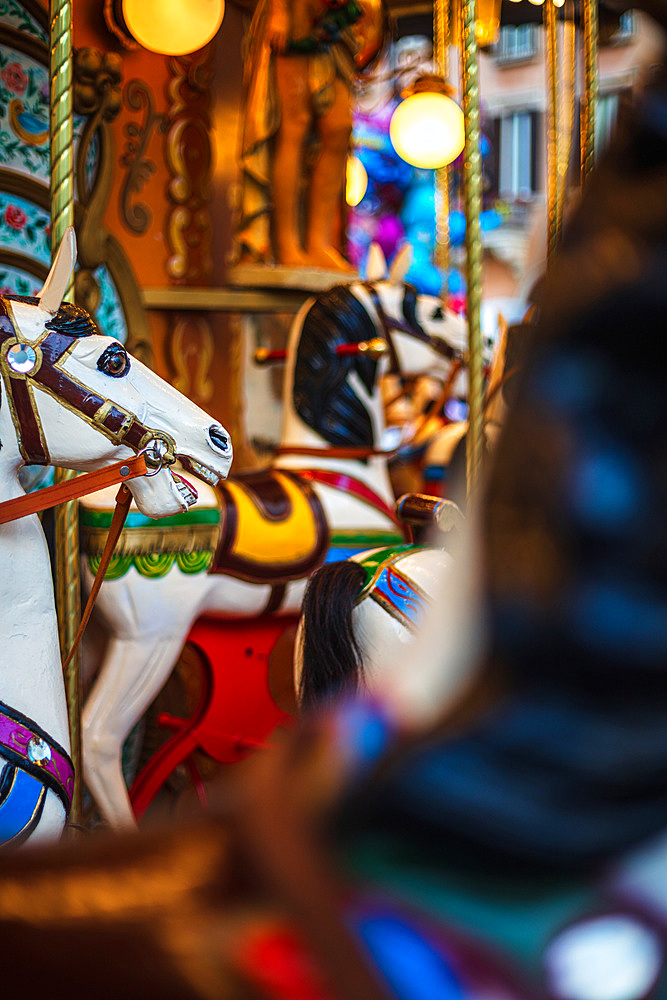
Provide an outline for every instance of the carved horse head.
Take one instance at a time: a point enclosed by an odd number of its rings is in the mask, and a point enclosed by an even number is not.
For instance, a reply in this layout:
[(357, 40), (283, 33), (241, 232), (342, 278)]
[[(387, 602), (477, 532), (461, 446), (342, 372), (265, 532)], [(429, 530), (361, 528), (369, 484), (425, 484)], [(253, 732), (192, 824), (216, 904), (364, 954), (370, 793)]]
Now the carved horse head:
[[(170, 467), (177, 458), (194, 473), (214, 483), (228, 474), (233, 451), (228, 433), (209, 416), (129, 354), (117, 340), (98, 334), (88, 313), (62, 300), (75, 263), (76, 245), (73, 229), (68, 229), (42, 291), (34, 298), (11, 296), (0, 299), (0, 367), (4, 391), (16, 433), (16, 463), (53, 464), (83, 472), (106, 466), (145, 449), (153, 475), (138, 478), (128, 484), (141, 511), (150, 516), (165, 516), (187, 510), (197, 497), (183, 480), (172, 474)], [(5, 435), (3, 445), (10, 448)]]

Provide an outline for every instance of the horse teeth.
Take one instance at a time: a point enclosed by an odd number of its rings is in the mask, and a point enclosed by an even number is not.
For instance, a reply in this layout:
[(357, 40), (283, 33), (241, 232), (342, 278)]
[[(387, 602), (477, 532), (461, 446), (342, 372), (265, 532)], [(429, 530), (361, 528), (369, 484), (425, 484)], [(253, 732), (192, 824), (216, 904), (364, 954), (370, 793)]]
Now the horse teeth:
[(192, 459), (188, 459), (188, 463), (193, 473), (213, 487), (217, 486), (219, 479), (218, 475)]
[(183, 480), (174, 478), (178, 490), (181, 495), (189, 506), (191, 506), (196, 503), (197, 497)]

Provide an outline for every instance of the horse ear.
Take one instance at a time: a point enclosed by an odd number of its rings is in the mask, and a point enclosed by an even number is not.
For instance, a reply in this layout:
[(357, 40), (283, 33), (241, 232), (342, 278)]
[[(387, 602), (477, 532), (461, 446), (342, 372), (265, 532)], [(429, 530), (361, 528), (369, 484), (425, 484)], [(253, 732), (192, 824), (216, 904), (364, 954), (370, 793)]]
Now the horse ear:
[(399, 284), (403, 283), (413, 261), (413, 249), (410, 243), (404, 243), (396, 253), (392, 262), (389, 272), (389, 282), (392, 284)]
[(381, 281), (387, 276), (387, 264), (385, 256), (379, 244), (373, 241), (370, 246), (366, 263), (367, 279), (370, 282)]
[(42, 289), (38, 294), (40, 308), (53, 315), (58, 311), (75, 265), (77, 252), (75, 230), (69, 226), (65, 231), (49, 274)]

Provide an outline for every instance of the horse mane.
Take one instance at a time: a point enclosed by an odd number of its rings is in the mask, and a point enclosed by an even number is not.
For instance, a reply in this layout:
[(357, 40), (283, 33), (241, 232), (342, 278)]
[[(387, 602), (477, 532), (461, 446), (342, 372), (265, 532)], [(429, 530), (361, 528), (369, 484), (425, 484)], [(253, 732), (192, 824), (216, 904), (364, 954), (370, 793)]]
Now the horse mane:
[[(90, 314), (84, 309), (70, 302), (63, 302), (55, 315), (45, 325), (46, 329), (61, 333), (71, 337), (79, 338), (94, 334), (99, 334), (99, 329)], [(16, 294), (9, 294), (3, 297), (9, 300), (39, 307), (40, 299), (36, 296), (28, 296)]]
[(349, 374), (356, 373), (369, 393), (373, 390), (377, 372), (377, 361), (362, 355), (337, 355), (334, 348), (345, 343), (356, 343), (373, 338), (377, 333), (373, 320), (362, 303), (346, 285), (339, 285), (319, 296), (306, 314), (297, 351), (294, 375), (293, 401), (295, 409), (302, 420), (331, 445), (371, 447), (375, 444), (373, 424), (366, 408), (347, 381)]
[(417, 304), (418, 292), (416, 287), (411, 284), (405, 284), (405, 290), (402, 309), (403, 315), (409, 327), (416, 330), (425, 335), (423, 328), (417, 318)]
[(53, 319), (46, 323), (46, 328), (76, 338), (99, 334), (98, 328), (90, 314), (85, 310), (69, 302), (61, 303), (61, 305)]
[(353, 694), (359, 689), (362, 676), (362, 657), (353, 630), (352, 613), (366, 580), (366, 575), (361, 565), (353, 561), (343, 561), (324, 565), (312, 575), (307, 585), (302, 606), (303, 637), (301, 646), (302, 668), (299, 689), (299, 702), (303, 709), (315, 708), (343, 693)]

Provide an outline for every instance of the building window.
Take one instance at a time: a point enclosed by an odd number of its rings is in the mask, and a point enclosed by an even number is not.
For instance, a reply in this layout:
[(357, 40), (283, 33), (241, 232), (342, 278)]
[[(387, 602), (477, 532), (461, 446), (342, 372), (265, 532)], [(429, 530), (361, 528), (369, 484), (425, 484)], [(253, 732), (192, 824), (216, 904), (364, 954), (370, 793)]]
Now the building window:
[(536, 25), (524, 24), (516, 26), (505, 26), (501, 28), (500, 37), (496, 50), (497, 63), (504, 64), (532, 59), (537, 54), (538, 46)]
[(499, 138), (500, 142), (499, 169), (499, 193), (501, 197), (512, 199), (527, 199), (536, 191), (536, 112), (524, 111), (504, 116), (500, 120)]
[(620, 14), (619, 27), (612, 37), (612, 42), (616, 44), (624, 44), (633, 40), (635, 35), (636, 27), (636, 21), (634, 11), (630, 10)]
[(599, 97), (596, 106), (595, 130), (596, 136), (596, 150), (598, 155), (608, 146), (616, 126), (619, 104), (619, 93), (611, 93)]

